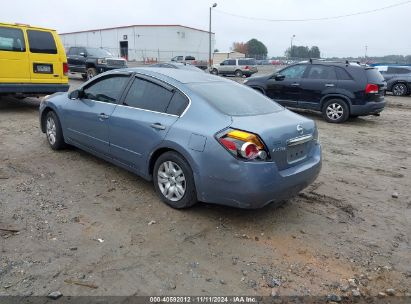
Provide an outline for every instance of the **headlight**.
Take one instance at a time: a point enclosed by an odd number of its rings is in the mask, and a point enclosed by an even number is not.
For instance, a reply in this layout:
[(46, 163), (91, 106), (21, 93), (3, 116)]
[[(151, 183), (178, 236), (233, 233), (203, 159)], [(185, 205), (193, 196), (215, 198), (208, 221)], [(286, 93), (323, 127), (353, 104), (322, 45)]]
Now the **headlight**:
[(97, 59), (97, 63), (100, 64), (107, 64), (107, 62), (105, 58), (99, 58), (101, 59)]

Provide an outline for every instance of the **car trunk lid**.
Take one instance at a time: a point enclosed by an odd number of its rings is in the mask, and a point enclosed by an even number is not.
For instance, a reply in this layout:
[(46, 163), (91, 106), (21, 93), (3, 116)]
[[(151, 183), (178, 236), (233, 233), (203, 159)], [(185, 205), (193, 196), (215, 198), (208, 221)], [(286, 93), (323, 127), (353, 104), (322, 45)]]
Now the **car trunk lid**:
[(286, 110), (282, 110), (273, 113), (255, 116), (232, 116), (232, 123), (230, 127), (241, 130), (251, 132), (259, 136), (262, 140), (267, 148), (270, 159), (275, 162), (280, 170), (286, 169), (302, 162), (308, 157), (316, 136), (316, 128), (314, 122), (290, 111)]

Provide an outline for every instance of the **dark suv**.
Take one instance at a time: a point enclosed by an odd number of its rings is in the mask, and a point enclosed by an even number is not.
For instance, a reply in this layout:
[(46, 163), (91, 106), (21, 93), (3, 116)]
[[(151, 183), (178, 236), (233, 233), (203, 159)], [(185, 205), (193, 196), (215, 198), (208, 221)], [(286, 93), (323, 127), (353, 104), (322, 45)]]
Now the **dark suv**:
[(403, 96), (411, 94), (411, 66), (377, 66), (377, 68), (383, 76), (387, 83), (387, 91), (391, 91), (395, 96)]
[(76, 47), (70, 47), (67, 52), (67, 58), (69, 70), (70, 72), (74, 72), (81, 73), (84, 79), (90, 79), (100, 73), (110, 70), (127, 67), (125, 59), (121, 58), (117, 58), (108, 51), (104, 49), (100, 48)]
[(273, 74), (259, 77), (253, 77), (243, 83), (261, 92), (282, 105), (289, 107), (321, 111), (325, 120), (334, 123), (341, 123), (352, 117), (367, 115), (378, 115), (385, 107), (384, 93), (387, 85), (378, 70), (372, 67), (349, 62), (337, 62), (315, 61), (310, 60), (309, 62), (296, 64), (285, 68)]

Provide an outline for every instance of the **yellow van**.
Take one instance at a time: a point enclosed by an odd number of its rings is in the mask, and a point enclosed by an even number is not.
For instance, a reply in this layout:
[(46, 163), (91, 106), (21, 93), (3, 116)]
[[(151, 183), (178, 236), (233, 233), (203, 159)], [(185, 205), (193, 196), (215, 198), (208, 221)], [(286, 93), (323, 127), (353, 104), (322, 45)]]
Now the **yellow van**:
[(68, 91), (68, 69), (67, 60), (64, 48), (58, 35), (55, 30), (33, 27), (28, 25), (0, 23), (0, 95), (35, 96)]

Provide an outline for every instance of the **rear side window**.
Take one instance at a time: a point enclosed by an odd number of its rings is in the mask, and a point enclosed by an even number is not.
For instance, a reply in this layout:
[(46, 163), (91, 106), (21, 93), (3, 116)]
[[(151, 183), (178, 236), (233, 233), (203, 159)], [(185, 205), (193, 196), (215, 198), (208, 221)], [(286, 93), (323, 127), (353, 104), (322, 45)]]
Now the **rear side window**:
[(347, 71), (342, 68), (338, 67), (335, 68), (337, 76), (339, 80), (352, 80), (351, 76), (349, 75)]
[(267, 114), (279, 111), (283, 109), (282, 107), (270, 99), (252, 89), (241, 84), (222, 82), (212, 82), (208, 83), (195, 83), (189, 84), (189, 87), (196, 93), (221, 112), (231, 116), (246, 116)]
[(173, 96), (168, 106), (167, 111), (168, 114), (178, 115), (179, 116), (183, 113), (187, 106), (188, 106), (189, 102), (186, 96), (185, 96), (179, 92), (176, 91)]
[(24, 36), (22, 30), (13, 28), (1, 27), (0, 28), (0, 51), (4, 51), (23, 52), (27, 49), (25, 47)]
[(335, 80), (337, 79), (334, 67), (330, 66), (312, 65), (308, 73), (307, 78), (311, 79), (326, 80)]
[(104, 102), (111, 103), (115, 103), (121, 95), (126, 84), (130, 76), (122, 75), (114, 75), (116, 76), (107, 77), (100, 79), (98, 79), (93, 82), (84, 89), (84, 98)]
[(365, 71), (368, 81), (368, 82), (373, 83), (379, 83), (384, 82), (384, 79), (380, 72), (377, 69), (373, 68), (366, 68)]
[(256, 65), (256, 60), (254, 59), (239, 59), (238, 62), (239, 65)]
[(125, 105), (137, 108), (158, 112), (165, 113), (173, 94), (172, 92), (168, 90), (163, 87), (148, 81), (142, 79), (136, 78), (133, 83), (129, 90), (124, 102)]
[(49, 32), (34, 30), (27, 30), (30, 52), (35, 53), (53, 54), (57, 54), (57, 49), (55, 41), (53, 35)]

